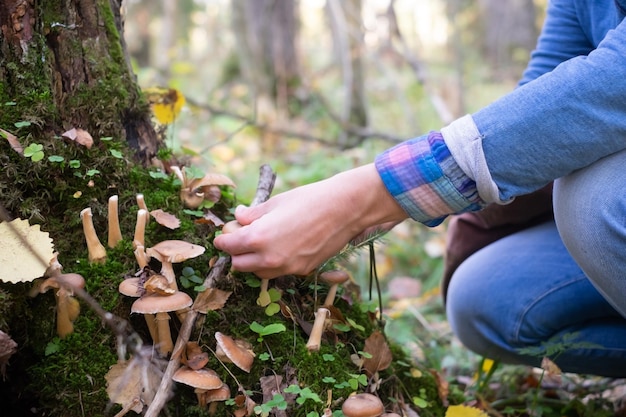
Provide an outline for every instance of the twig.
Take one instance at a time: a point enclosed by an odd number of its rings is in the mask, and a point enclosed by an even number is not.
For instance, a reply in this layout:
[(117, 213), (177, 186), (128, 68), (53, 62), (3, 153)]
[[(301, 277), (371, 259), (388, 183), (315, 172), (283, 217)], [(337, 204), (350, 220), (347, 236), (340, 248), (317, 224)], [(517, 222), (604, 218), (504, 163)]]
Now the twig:
[[(197, 296), (190, 310), (186, 315), (182, 323), (177, 340), (159, 387), (155, 396), (145, 413), (145, 417), (157, 417), (165, 404), (169, 398), (169, 394), (173, 383), (172, 377), (175, 372), (180, 366), (181, 356), (189, 339), (197, 317), (200, 313), (197, 309), (198, 305), (203, 302), (203, 294), (210, 292), (206, 290)], [(204, 281), (203, 286), (208, 289), (212, 287), (214, 281), (224, 274), (230, 261), (229, 257), (225, 256), (219, 258)]]
[[(175, 371), (180, 367), (181, 355), (189, 340), (197, 318), (201, 313), (197, 307), (205, 304), (205, 298), (209, 296), (209, 291), (206, 290), (198, 294), (190, 310), (186, 315), (182, 323), (173, 351), (157, 392), (146, 412), (145, 417), (157, 417), (168, 399), (173, 382), (172, 377)], [(269, 165), (263, 164), (260, 169), (260, 173), (257, 190), (252, 205), (258, 204), (267, 200), (272, 192), (275, 179), (275, 175)], [(208, 289), (214, 287), (214, 283), (227, 272), (227, 267), (230, 262), (230, 256), (220, 256), (204, 281), (203, 286)]]

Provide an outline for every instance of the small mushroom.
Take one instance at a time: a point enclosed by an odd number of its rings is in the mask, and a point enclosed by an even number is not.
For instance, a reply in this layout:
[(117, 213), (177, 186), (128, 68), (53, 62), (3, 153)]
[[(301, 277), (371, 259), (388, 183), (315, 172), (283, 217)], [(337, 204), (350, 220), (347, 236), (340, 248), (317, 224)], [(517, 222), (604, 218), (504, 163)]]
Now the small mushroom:
[[(139, 277), (125, 278), (119, 285), (117, 290), (122, 294), (131, 297), (138, 298), (144, 295), (145, 291), (142, 283), (143, 279)], [(158, 332), (155, 315), (147, 313), (143, 315), (151, 337), (155, 344), (158, 339)]]
[(172, 288), (176, 289), (178, 288), (173, 268), (173, 264), (183, 262), (186, 260), (202, 255), (205, 251), (205, 247), (180, 240), (167, 240), (159, 243), (150, 248), (146, 248), (146, 253), (149, 257), (156, 258), (161, 264), (161, 269), (160, 273), (166, 277)]
[(170, 318), (169, 313), (175, 311), (191, 306), (193, 302), (190, 296), (185, 293), (177, 290), (174, 294), (168, 295), (146, 294), (134, 302), (131, 308), (131, 313), (150, 314), (155, 314), (157, 325), (157, 338), (152, 340), (158, 347), (161, 354), (166, 357), (173, 349), (173, 343), (169, 323)]
[(360, 393), (351, 395), (345, 400), (342, 406), (342, 411), (346, 417), (379, 417), (384, 411), (384, 407), (382, 401), (375, 395), (368, 393)]
[(80, 306), (77, 300), (73, 296), (73, 288), (84, 288), (85, 284), (85, 280), (81, 275), (73, 273), (67, 274), (62, 274), (48, 278), (43, 282), (39, 288), (40, 293), (45, 293), (51, 288), (55, 289), (55, 294), (57, 315), (56, 319), (57, 323), (57, 333), (60, 338), (64, 338), (73, 332), (74, 328), (73, 323), (76, 319), (80, 311)]
[(324, 307), (320, 307), (315, 313), (315, 318), (307, 344), (307, 348), (309, 352), (314, 351), (319, 351), (321, 343), (321, 338), (323, 334), (326, 318), (330, 317), (330, 310)]
[(194, 370), (186, 366), (183, 366), (177, 370), (172, 377), (174, 381), (193, 387), (197, 397), (199, 405), (204, 407), (208, 403), (205, 397), (206, 392), (221, 388), (224, 384), (215, 371), (205, 368)]
[(147, 210), (143, 209), (139, 209), (137, 213), (137, 218), (135, 228), (133, 243), (133, 248), (137, 250), (137, 247), (145, 245), (145, 229), (147, 221), (149, 214)]
[(119, 220), (118, 205), (118, 195), (114, 195), (109, 198), (108, 203), (108, 246), (113, 249), (122, 239), (122, 237)]
[(250, 345), (246, 342), (242, 340), (236, 340), (218, 331), (214, 333), (217, 342), (216, 349), (216, 356), (225, 362), (231, 362), (244, 371), (249, 373), (252, 367), (255, 355), (251, 349)]
[(340, 270), (333, 270), (329, 271), (326, 271), (320, 274), (320, 280), (330, 286), (328, 293), (325, 300), (324, 305), (328, 306), (333, 305), (335, 297), (337, 292), (338, 286), (344, 283), (350, 279), (349, 275), (346, 271)]
[(187, 343), (182, 362), (190, 368), (196, 370), (203, 368), (207, 364), (209, 360), (208, 353), (202, 350), (202, 349), (198, 343), (193, 341), (187, 342)]
[[(209, 415), (214, 415), (216, 412), (218, 403), (228, 400), (230, 397), (231, 392), (229, 387), (225, 382), (221, 387), (213, 390), (208, 390), (203, 393), (200, 393), (202, 402), (201, 406), (209, 405)], [(198, 395), (198, 392), (195, 393)]]
[(201, 178), (188, 178), (185, 171), (176, 166), (172, 166), (171, 169), (181, 182), (181, 186), (180, 197), (186, 207), (193, 209), (198, 208), (207, 198), (215, 203), (215, 186), (224, 185), (234, 187), (236, 186), (231, 179), (221, 174), (216, 174), (210, 173), (205, 175)]
[(106, 250), (99, 240), (94, 227), (91, 208), (85, 208), (80, 212), (83, 228), (88, 250), (88, 258), (90, 263), (99, 263), (101, 264), (106, 262)]

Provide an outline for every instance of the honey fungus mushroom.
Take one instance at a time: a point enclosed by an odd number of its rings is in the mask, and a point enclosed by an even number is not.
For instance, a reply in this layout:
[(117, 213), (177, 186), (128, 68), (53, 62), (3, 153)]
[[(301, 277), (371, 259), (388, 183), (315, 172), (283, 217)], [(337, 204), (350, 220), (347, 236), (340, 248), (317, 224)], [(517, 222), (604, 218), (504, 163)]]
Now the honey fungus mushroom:
[(197, 397), (199, 406), (205, 407), (208, 403), (206, 397), (207, 393), (221, 388), (224, 384), (215, 371), (205, 368), (194, 370), (186, 366), (182, 366), (176, 371), (172, 377), (174, 381), (193, 387)]
[(349, 275), (346, 271), (340, 270), (329, 270), (331, 271), (326, 271), (320, 274), (320, 280), (330, 286), (327, 296), (324, 303), (325, 306), (333, 305), (336, 294), (339, 286), (349, 280)]
[(147, 256), (158, 260), (161, 264), (161, 274), (166, 277), (173, 289), (178, 289), (175, 274), (173, 268), (173, 264), (183, 262), (186, 260), (202, 255), (205, 251), (205, 247), (180, 240), (167, 240), (159, 243), (150, 248), (145, 249)]
[(175, 166), (170, 168), (181, 182), (181, 186), (180, 197), (186, 207), (193, 209), (198, 208), (206, 200), (217, 202), (221, 196), (221, 191), (216, 200), (215, 195), (219, 189), (215, 190), (217, 186), (224, 185), (235, 187), (235, 183), (225, 175), (213, 173), (209, 173), (200, 178), (189, 178), (185, 169)]
[(216, 356), (224, 362), (231, 362), (244, 371), (249, 373), (252, 367), (255, 356), (249, 344), (242, 340), (236, 340), (218, 331), (214, 333), (217, 342), (216, 349)]
[(377, 417), (384, 413), (384, 407), (382, 401), (375, 395), (368, 393), (360, 393), (351, 395), (345, 400), (342, 406), (342, 411), (346, 417)]
[(131, 308), (131, 313), (148, 314), (154, 314), (157, 325), (157, 337), (153, 339), (154, 344), (158, 347), (159, 351), (164, 357), (170, 354), (173, 349), (173, 342), (169, 323), (170, 317), (169, 313), (186, 308), (192, 305), (193, 301), (190, 296), (180, 291), (176, 291), (170, 295), (148, 294), (144, 295), (134, 302)]
[(80, 217), (82, 222), (84, 234), (88, 250), (88, 259), (90, 263), (99, 263), (101, 264), (106, 262), (106, 249), (101, 243), (97, 235), (93, 222), (93, 217), (91, 208), (85, 208), (80, 213)]
[(60, 338), (64, 338), (73, 332), (74, 328), (73, 323), (79, 315), (80, 309), (79, 302), (73, 296), (73, 288), (84, 288), (85, 284), (85, 280), (81, 275), (74, 273), (67, 273), (47, 278), (39, 287), (39, 292), (44, 293), (51, 289), (55, 289), (56, 309), (56, 317), (57, 333)]

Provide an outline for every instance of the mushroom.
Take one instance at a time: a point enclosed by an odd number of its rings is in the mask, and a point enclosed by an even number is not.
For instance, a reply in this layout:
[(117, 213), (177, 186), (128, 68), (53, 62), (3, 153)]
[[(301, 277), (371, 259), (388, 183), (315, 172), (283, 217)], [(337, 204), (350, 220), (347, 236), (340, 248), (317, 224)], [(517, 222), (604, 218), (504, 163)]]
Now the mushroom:
[[(228, 400), (230, 397), (231, 392), (229, 387), (225, 382), (220, 388), (204, 391), (206, 392), (200, 394), (199, 400), (201, 399), (202, 403), (200, 404), (203, 406), (209, 404), (209, 415), (213, 415), (216, 413), (217, 409), (218, 402), (222, 402)], [(198, 394), (197, 390), (196, 392), (197, 396)]]
[(384, 407), (382, 401), (375, 395), (368, 393), (360, 393), (351, 395), (345, 400), (342, 406), (342, 411), (346, 417), (379, 417), (384, 411)]
[(324, 302), (324, 305), (328, 306), (333, 305), (334, 301), (337, 291), (339, 285), (344, 283), (350, 279), (349, 275), (346, 271), (340, 270), (329, 270), (331, 271), (326, 271), (320, 274), (320, 280), (330, 286), (328, 293)]
[(172, 288), (178, 289), (172, 263), (179, 263), (192, 258), (199, 256), (205, 252), (205, 247), (180, 240), (167, 240), (159, 243), (150, 248), (146, 248), (146, 254), (150, 257), (156, 258), (161, 264), (161, 269), (160, 273), (166, 277)]
[(57, 323), (57, 333), (60, 338), (64, 338), (73, 332), (74, 327), (73, 323), (79, 315), (80, 309), (79, 302), (73, 296), (73, 288), (84, 288), (85, 284), (85, 280), (81, 275), (73, 273), (55, 275), (48, 278), (43, 282), (39, 288), (40, 293), (44, 293), (53, 287), (55, 290), (55, 294), (57, 315), (56, 319)]
[(156, 314), (157, 334), (156, 340), (153, 338), (154, 344), (158, 346), (159, 350), (164, 357), (173, 351), (173, 343), (169, 323), (170, 317), (168, 312), (176, 311), (191, 306), (193, 302), (190, 296), (183, 292), (175, 291), (175, 293), (170, 295), (146, 294), (134, 302), (131, 308), (131, 313), (150, 314)]
[(190, 369), (197, 370), (203, 368), (207, 364), (209, 360), (207, 352), (203, 351), (199, 344), (193, 341), (189, 341), (191, 342), (187, 342), (185, 351), (182, 360), (183, 364), (187, 365)]
[(122, 237), (119, 220), (118, 205), (118, 195), (114, 195), (109, 198), (108, 203), (108, 246), (113, 249), (122, 239)]
[(215, 196), (210, 195), (215, 193), (214, 186), (227, 185), (232, 187), (236, 186), (231, 179), (221, 174), (208, 173), (201, 178), (187, 178), (186, 171), (181, 170), (179, 166), (172, 166), (171, 169), (182, 183), (180, 193), (180, 197), (186, 207), (193, 209), (199, 208), (206, 198), (216, 203)]
[(106, 262), (106, 250), (99, 240), (94, 227), (91, 208), (85, 208), (79, 213), (82, 220), (83, 229), (88, 249), (88, 258), (90, 263), (102, 263)]
[(330, 310), (324, 307), (320, 307), (315, 314), (315, 318), (313, 326), (306, 346), (309, 352), (314, 351), (319, 351), (321, 342), (321, 338), (324, 330), (326, 318), (330, 316)]
[(225, 362), (231, 362), (244, 371), (249, 373), (253, 363), (255, 355), (251, 349), (250, 345), (246, 342), (242, 340), (236, 340), (218, 331), (214, 333), (217, 342), (216, 349), (216, 356), (221, 360)]
[(207, 402), (205, 396), (206, 392), (221, 388), (224, 384), (215, 371), (205, 368), (194, 370), (186, 366), (182, 366), (172, 375), (172, 380), (193, 387), (197, 397), (200, 406), (206, 406)]
[(139, 209), (137, 213), (137, 219), (136, 223), (135, 228), (133, 243), (133, 248), (135, 249), (140, 246), (145, 246), (145, 229), (148, 217), (149, 217), (149, 212), (144, 209)]

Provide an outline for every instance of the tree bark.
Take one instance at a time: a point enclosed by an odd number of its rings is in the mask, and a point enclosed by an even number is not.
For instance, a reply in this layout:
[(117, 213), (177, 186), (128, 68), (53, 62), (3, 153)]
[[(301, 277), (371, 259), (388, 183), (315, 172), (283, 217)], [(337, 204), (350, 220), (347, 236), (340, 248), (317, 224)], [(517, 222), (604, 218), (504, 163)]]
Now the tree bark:
[(32, 0), (1, 0), (0, 8), (0, 103), (12, 103), (4, 106), (0, 127), (10, 131), (15, 122), (26, 121), (31, 123), (31, 134), (45, 136), (52, 134), (58, 135), (72, 128), (81, 128), (88, 131), (95, 139), (106, 136), (127, 142), (134, 150), (140, 163), (147, 164), (155, 156), (159, 146), (156, 135), (150, 121), (149, 107), (143, 101), (127, 58), (122, 35), (122, 22), (119, 3), (114, 0), (85, 0), (47, 1), (37, 4)]

